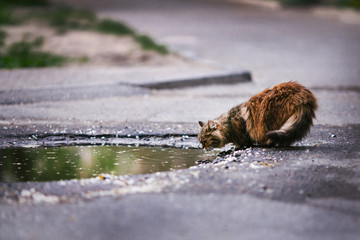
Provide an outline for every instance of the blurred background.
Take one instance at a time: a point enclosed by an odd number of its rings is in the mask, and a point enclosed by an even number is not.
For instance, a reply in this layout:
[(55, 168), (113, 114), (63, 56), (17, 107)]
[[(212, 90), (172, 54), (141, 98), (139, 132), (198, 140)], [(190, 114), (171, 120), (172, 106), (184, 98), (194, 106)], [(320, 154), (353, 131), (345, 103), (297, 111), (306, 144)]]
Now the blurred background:
[[(2, 0), (0, 14), (0, 69), (23, 69), (16, 73), (3, 70), (0, 75), (2, 90), (31, 88), (48, 86), (53, 92), (30, 92), (27, 99), (13, 101), (34, 103), (51, 99), (55, 101), (54, 105), (28, 105), (17, 110), (2, 109), (1, 118), (6, 119), (44, 120), (89, 122), (162, 121), (195, 123), (200, 119), (216, 116), (235, 104), (246, 100), (258, 91), (284, 81), (298, 81), (316, 92), (320, 102), (319, 123), (326, 124), (357, 123), (360, 81), (360, 16), (358, 0), (168, 0), (106, 0), (102, 1), (82, 0), (73, 1), (69, 0)], [(124, 83), (130, 84), (139, 82), (199, 77), (236, 71), (251, 71), (253, 83), (225, 86), (192, 88), (168, 91), (146, 91), (136, 96), (132, 94), (135, 90), (125, 88), (116, 94), (113, 87), (103, 88), (112, 84)], [(95, 100), (89, 105), (83, 102), (63, 102), (64, 106), (60, 106), (59, 100), (91, 99)], [(124, 92), (130, 92), (131, 99), (124, 97)], [(71, 95), (70, 92), (85, 92), (81, 95)], [(86, 88), (97, 85), (98, 89), (92, 88), (91, 93)], [(75, 85), (80, 88), (68, 90)], [(21, 96), (20, 92), (11, 97)], [(45, 66), (52, 70), (42, 70)], [(23, 70), (31, 68), (30, 73)], [(64, 86), (63, 92), (58, 88)]]
[[(221, 66), (231, 69), (250, 69), (258, 81), (277, 81), (298, 80), (305, 84), (318, 83), (335, 86), (339, 84), (352, 85), (359, 79), (359, 14), (360, 4), (358, 0), (205, 0), (186, 1), (172, 0), (167, 1), (159, 0), (142, 1), (114, 0), (97, 1), (81, 0), (76, 1), (64, 0), (2, 0), (0, 14), (1, 33), (0, 37), (1, 51), (0, 68), (9, 68), (82, 65), (104, 65), (119, 66), (175, 64), (189, 59), (194, 61)], [(39, 53), (29, 54), (34, 51)]]

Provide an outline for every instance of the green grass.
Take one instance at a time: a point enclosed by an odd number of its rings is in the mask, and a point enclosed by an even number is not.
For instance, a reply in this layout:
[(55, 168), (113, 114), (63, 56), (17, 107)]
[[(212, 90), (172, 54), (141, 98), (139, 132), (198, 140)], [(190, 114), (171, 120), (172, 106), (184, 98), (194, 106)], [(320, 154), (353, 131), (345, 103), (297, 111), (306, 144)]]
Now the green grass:
[(4, 46), (5, 44), (5, 40), (7, 36), (7, 33), (4, 31), (0, 29), (0, 47)]
[(169, 53), (168, 49), (163, 45), (157, 44), (152, 38), (147, 35), (134, 35), (134, 38), (136, 42), (138, 42), (143, 50), (153, 50), (159, 53), (164, 55)]
[(350, 7), (355, 9), (360, 10), (360, 1), (358, 0), (339, 0), (338, 4), (336, 4), (340, 7)]
[(152, 50), (164, 55), (169, 53), (169, 51), (166, 47), (166, 46), (156, 43), (150, 36), (146, 35), (138, 34), (131, 28), (125, 24), (121, 22), (112, 20), (110, 19), (101, 19), (103, 20), (99, 20), (95, 29), (96, 31), (107, 34), (120, 35), (128, 35), (132, 36), (135, 41), (140, 45), (143, 50)]
[(0, 2), (0, 25), (7, 25), (16, 23), (16, 21), (14, 17), (12, 12), (12, 8), (2, 2)]
[[(65, 33), (70, 30), (81, 30), (94, 31), (105, 34), (122, 35), (127, 35), (132, 36), (135, 41), (140, 45), (143, 50), (148, 50), (155, 51), (161, 54), (168, 54), (169, 52), (165, 46), (157, 43), (150, 37), (146, 35), (139, 34), (124, 23), (108, 19), (98, 19), (95, 13), (91, 11), (67, 7), (55, 8), (52, 7), (33, 11), (38, 13), (31, 13), (28, 18), (21, 17), (28, 20), (34, 19), (41, 20), (50, 26), (56, 29), (59, 34)], [(67, 57), (49, 53), (50, 52), (43, 52), (39, 50), (43, 43), (44, 39), (40, 37), (30, 41), (26, 37), (21, 41), (13, 43), (9, 46), (5, 46), (6, 32), (0, 29), (0, 68), (19, 68), (38, 67), (61, 66), (70, 61), (77, 61), (81, 63), (89, 61), (88, 57), (81, 57), (77, 59), (71, 59)], [(0, 0), (0, 25), (6, 25), (19, 23), (13, 15), (12, 10), (14, 6), (47, 6), (48, 0)]]
[(303, 7), (316, 5), (320, 5), (336, 7), (349, 7), (355, 9), (360, 10), (360, 1), (358, 0), (334, 0), (330, 1), (320, 0), (280, 0), (281, 3), (286, 6), (292, 6), (296, 7), (297, 6)]
[(79, 61), (77, 62), (84, 63), (91, 61), (90, 60), (88, 56), (83, 56), (77, 59)]
[(121, 22), (112, 20), (110, 19), (100, 19), (102, 20), (98, 20), (98, 21), (95, 28), (96, 31), (107, 34), (122, 35), (134, 35), (135, 33), (135, 31), (131, 28), (125, 24)]
[(26, 38), (21, 41), (13, 43), (9, 46), (3, 54), (0, 54), (0, 68), (5, 68), (9, 69), (18, 68), (41, 67), (57, 66), (61, 66), (70, 60), (66, 57), (46, 52), (42, 52), (37, 49), (42, 46), (43, 42), (43, 38), (39, 37), (32, 41), (26, 39)]
[(1, 2), (8, 5), (19, 6), (48, 6), (50, 4), (49, 1), (45, 0), (1, 0)]
[(168, 49), (163, 45), (156, 43), (150, 36), (146, 35), (137, 34), (134, 30), (125, 24), (121, 22), (112, 20), (110, 19), (101, 19), (103, 20), (99, 20), (95, 29), (96, 31), (107, 34), (122, 35), (129, 35), (133, 37), (136, 42), (140, 45), (143, 50), (152, 50), (164, 55), (169, 53)]
[(308, 6), (315, 5), (320, 3), (320, 0), (281, 0), (281, 3), (286, 6)]
[(62, 8), (49, 9), (46, 13), (42, 13), (34, 15), (31, 17), (39, 19), (45, 22), (56, 29), (58, 33), (62, 34), (68, 31), (76, 29), (79, 30), (85, 30), (94, 31), (105, 34), (120, 35), (128, 35), (133, 37), (135, 41), (139, 43), (139, 44), (143, 50), (148, 50), (155, 51), (159, 53), (164, 55), (169, 53), (168, 49), (163, 45), (156, 43), (150, 36), (138, 34), (134, 29), (122, 22), (109, 19), (99, 19), (94, 12), (86, 10), (79, 9), (67, 7), (60, 7)]
[(58, 33), (64, 33), (70, 30), (88, 30), (93, 29), (95, 24), (96, 24), (97, 18), (95, 13), (91, 11), (86, 10), (67, 7), (63, 7), (59, 8), (55, 8), (49, 9), (45, 12), (42, 12), (32, 16), (34, 18), (42, 20), (48, 24), (56, 29)]

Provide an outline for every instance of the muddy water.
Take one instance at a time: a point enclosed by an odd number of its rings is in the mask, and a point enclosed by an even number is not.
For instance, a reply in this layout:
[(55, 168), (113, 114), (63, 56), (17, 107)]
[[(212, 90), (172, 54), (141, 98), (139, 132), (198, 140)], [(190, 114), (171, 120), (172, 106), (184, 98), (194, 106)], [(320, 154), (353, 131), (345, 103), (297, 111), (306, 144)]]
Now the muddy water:
[(45, 148), (18, 148), (0, 149), (0, 182), (28, 181), (47, 181), (88, 178), (97, 176), (102, 173), (119, 175), (140, 174), (151, 173), (161, 171), (167, 171), (175, 169), (182, 169), (195, 165), (195, 161), (207, 159), (213, 157), (206, 154), (201, 149), (183, 149), (146, 147), (103, 146), (99, 147), (67, 147)]

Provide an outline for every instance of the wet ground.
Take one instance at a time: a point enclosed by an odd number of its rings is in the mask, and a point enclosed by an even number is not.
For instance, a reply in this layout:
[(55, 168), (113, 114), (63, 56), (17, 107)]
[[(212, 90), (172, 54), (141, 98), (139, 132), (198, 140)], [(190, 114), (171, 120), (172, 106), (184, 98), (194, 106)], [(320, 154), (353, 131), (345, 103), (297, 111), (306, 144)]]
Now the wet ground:
[(66, 180), (91, 178), (99, 176), (103, 174), (120, 175), (128, 175), (143, 174), (187, 168), (194, 166), (196, 161), (214, 159), (215, 153), (206, 153), (200, 149), (152, 147), (116, 146), (110, 146), (87, 146), (55, 147), (21, 148), (10, 148), (0, 149), (0, 182), (25, 182), (29, 181), (33, 182)]
[[(153, 178), (156, 183), (162, 185), (162, 179), (157, 177), (170, 175), (189, 180), (188, 176), (202, 172), (206, 174), (189, 185), (180, 186), (176, 184), (167, 186), (177, 190), (184, 189), (188, 192), (194, 192), (198, 194), (204, 191), (234, 193), (240, 190), (261, 197), (269, 197), (281, 201), (306, 201), (314, 198), (333, 197), (339, 197), (343, 199), (356, 200), (360, 199), (360, 182), (358, 177), (360, 173), (359, 162), (360, 148), (357, 143), (360, 135), (360, 125), (347, 125), (342, 127), (315, 126), (307, 138), (287, 148), (262, 148), (256, 147), (236, 150), (232, 148), (223, 152), (210, 152), (206, 153), (200, 149), (187, 149), (186, 145), (182, 148), (175, 148), (151, 147), (113, 146), (109, 145), (97, 147), (92, 146), (76, 147), (7, 148), (0, 150), (4, 159), (1, 163), (13, 163), (17, 166), (18, 155), (23, 154), (29, 158), (33, 157), (34, 161), (47, 161), (50, 153), (52, 163), (66, 164), (66, 159), (77, 158), (84, 157), (84, 164), (89, 164), (89, 159), (93, 159), (92, 164), (102, 164), (103, 168), (95, 167), (97, 174), (90, 180), (82, 179), (82, 183), (97, 184), (101, 184), (102, 180), (109, 180), (107, 185), (113, 185), (112, 180), (129, 179), (132, 183), (129, 187), (145, 183), (136, 179), (144, 179)], [(119, 161), (125, 161), (127, 166), (139, 163), (139, 159), (144, 162), (139, 168), (157, 162), (156, 166), (165, 167), (159, 171), (179, 167), (184, 169), (190, 167), (190, 170), (185, 170), (153, 175), (116, 177), (121, 174), (120, 168), (115, 177), (111, 172), (114, 168), (114, 163), (119, 166)], [(5, 183), (1, 184), (3, 190), (2, 201), (17, 201), (19, 196), (14, 198), (7, 198), (6, 196), (19, 194), (18, 189), (21, 185), (29, 187), (37, 185), (41, 189), (44, 184), (28, 183)], [(60, 198), (64, 193), (61, 188), (50, 192)], [(165, 142), (171, 143), (174, 139), (170, 137), (158, 136)], [(196, 137), (186, 137), (187, 141), (197, 145)], [(47, 170), (57, 178), (55, 171), (61, 171), (60, 167)], [(64, 162), (59, 163), (55, 156), (66, 158)], [(55, 182), (50, 184), (57, 187), (65, 184)], [(223, 180), (219, 182), (209, 180), (215, 177)], [(120, 154), (127, 154), (126, 158), (120, 158)], [(84, 188), (78, 192), (80, 199)], [(97, 156), (100, 160), (94, 159), (90, 156)], [(107, 163), (111, 165), (106, 173)], [(221, 174), (220, 169), (224, 170), (226, 174)], [(75, 170), (79, 171), (80, 166), (76, 166)], [(149, 170), (143, 169), (152, 173), (151, 165)], [(101, 172), (104, 178), (98, 177)], [(221, 185), (229, 180), (229, 184)], [(92, 175), (90, 167), (88, 174)], [(16, 190), (10, 194), (9, 190)], [(76, 185), (76, 180), (71, 183)], [(23, 162), (25, 157), (20, 158)], [(41, 164), (44, 168), (47, 165)], [(236, 178), (236, 183), (232, 184)], [(77, 161), (75, 164), (80, 165)], [(28, 163), (32, 161), (24, 161)], [(264, 193), (272, 193), (268, 195)]]
[[(232, 150), (216, 159), (213, 163), (201, 164), (187, 169), (143, 175), (125, 176), (102, 175), (98, 177), (89, 179), (40, 183), (1, 183), (1, 233), (9, 239), (27, 239), (29, 235), (35, 238), (45, 239), (55, 233), (55, 239), (72, 238), (76, 233), (91, 239), (114, 236), (113, 229), (121, 229), (121, 233), (127, 239), (143, 239), (144, 234), (159, 234), (160, 239), (172, 238), (177, 239), (190, 238), (217, 238), (221, 236), (227, 239), (237, 239), (240, 229), (242, 235), (249, 238), (268, 237), (273, 239), (285, 237), (292, 239), (357, 239), (360, 209), (359, 154), (360, 154), (359, 141), (360, 125), (347, 125), (342, 127), (315, 126), (308, 137), (294, 146), (287, 148), (249, 148), (241, 150)], [(8, 232), (13, 226), (18, 226), (15, 232)], [(164, 230), (160, 232), (157, 228), (160, 224)], [(170, 138), (164, 137), (164, 141), (171, 141)], [(136, 231), (141, 225), (142, 231)], [(188, 141), (196, 141), (193, 137)], [(44, 226), (47, 230), (41, 231)], [(51, 215), (57, 216), (49, 219)]]

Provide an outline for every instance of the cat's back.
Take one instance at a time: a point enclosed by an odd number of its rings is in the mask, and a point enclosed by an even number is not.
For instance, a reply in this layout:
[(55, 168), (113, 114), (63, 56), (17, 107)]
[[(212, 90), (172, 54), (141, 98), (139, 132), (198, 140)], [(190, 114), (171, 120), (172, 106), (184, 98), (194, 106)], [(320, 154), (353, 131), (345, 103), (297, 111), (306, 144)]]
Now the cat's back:
[[(316, 98), (307, 88), (296, 82), (287, 82), (276, 85), (269, 89), (267, 89), (252, 97), (247, 103), (248, 110), (250, 114), (246, 126), (252, 138), (255, 142), (264, 142), (267, 140), (266, 135), (267, 131), (277, 130), (281, 128), (290, 117), (297, 113), (304, 112), (308, 112), (310, 116), (315, 116), (314, 112), (317, 107)], [(307, 121), (311, 124), (312, 123), (311, 119)]]
[(269, 89), (265, 89), (265, 90), (250, 98), (249, 105), (261, 105), (266, 108), (275, 105), (289, 105), (289, 104), (293, 105), (312, 104), (315, 109), (317, 108), (317, 105), (315, 97), (310, 90), (309, 90), (302, 85), (296, 82), (286, 82), (276, 85)]

